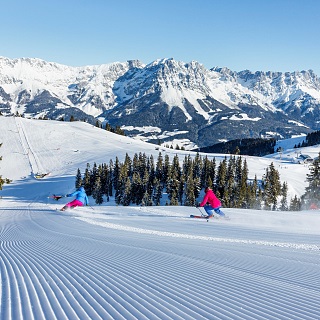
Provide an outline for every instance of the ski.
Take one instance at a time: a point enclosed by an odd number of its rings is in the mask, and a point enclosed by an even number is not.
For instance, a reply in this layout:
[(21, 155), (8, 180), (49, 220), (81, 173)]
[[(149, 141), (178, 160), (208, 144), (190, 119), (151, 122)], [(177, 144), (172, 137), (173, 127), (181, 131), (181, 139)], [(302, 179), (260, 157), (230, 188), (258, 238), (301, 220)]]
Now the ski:
[(53, 194), (54, 195), (47, 197), (53, 199), (57, 201), (65, 196), (60, 195), (57, 195)]
[(194, 218), (205, 219), (208, 221), (210, 219), (217, 219), (226, 220), (230, 220), (230, 217), (228, 216), (209, 216), (211, 217), (200, 215), (190, 215), (190, 218)]
[(204, 219), (208, 220), (214, 217), (215, 216), (212, 216), (208, 217), (210, 216), (196, 215), (190, 215), (190, 218), (195, 218)]

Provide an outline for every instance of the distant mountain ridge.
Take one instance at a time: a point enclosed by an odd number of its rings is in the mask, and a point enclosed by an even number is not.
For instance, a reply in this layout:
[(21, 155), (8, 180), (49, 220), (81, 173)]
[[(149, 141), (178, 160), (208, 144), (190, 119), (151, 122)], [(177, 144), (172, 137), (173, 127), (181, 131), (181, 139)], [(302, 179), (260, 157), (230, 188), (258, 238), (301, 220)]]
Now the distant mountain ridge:
[(154, 143), (163, 142), (184, 145), (188, 148), (203, 147), (224, 141), (246, 138), (289, 138), (296, 135), (305, 134), (320, 129), (320, 79), (312, 70), (297, 72), (266, 72), (258, 71), (254, 73), (248, 70), (236, 72), (226, 68), (215, 67), (209, 70), (196, 61), (186, 63), (172, 59), (160, 59), (146, 65), (137, 60), (84, 67), (72, 67), (32, 58), (11, 59), (0, 57), (0, 110), (2, 114), (13, 114), (17, 112), (30, 117), (47, 117), (55, 120), (63, 117), (67, 120), (71, 117), (93, 123), (98, 119), (102, 122), (106, 121), (115, 126), (123, 126), (127, 134)]

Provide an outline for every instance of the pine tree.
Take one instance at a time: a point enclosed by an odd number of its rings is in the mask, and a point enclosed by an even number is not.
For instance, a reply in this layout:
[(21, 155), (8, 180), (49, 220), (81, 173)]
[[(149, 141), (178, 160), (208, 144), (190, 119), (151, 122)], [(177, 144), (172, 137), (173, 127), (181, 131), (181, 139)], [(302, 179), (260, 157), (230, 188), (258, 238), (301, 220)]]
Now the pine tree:
[(0, 175), (0, 190), (2, 190), (2, 187), (5, 182), (5, 181), (2, 177), (2, 175)]
[(164, 176), (164, 169), (163, 158), (161, 152), (159, 152), (158, 158), (157, 160), (155, 172), (155, 176), (159, 182), (163, 182), (165, 181)]
[(204, 187), (206, 187), (213, 188), (213, 181), (212, 181), (210, 176), (209, 176), (206, 183)]
[(106, 183), (108, 176), (108, 167), (105, 162), (103, 164), (98, 167), (102, 167), (99, 169), (100, 171), (101, 188), (104, 195), (105, 193), (107, 196)]
[(271, 195), (272, 197), (271, 190), (271, 182), (269, 176), (269, 168), (266, 168), (266, 172), (262, 179), (263, 194), (264, 200), (264, 208), (267, 210), (271, 210)]
[(183, 162), (183, 169), (182, 167), (183, 174), (187, 177), (189, 173), (192, 168), (193, 164), (192, 159), (190, 155), (186, 155)]
[(88, 195), (91, 195), (92, 194), (96, 179), (98, 176), (98, 168), (96, 163), (94, 163), (91, 170), (90, 175), (90, 184), (88, 188)]
[(142, 181), (139, 173), (138, 172), (134, 172), (132, 178), (131, 188), (132, 192), (131, 198), (132, 202), (138, 205), (141, 204), (142, 199), (144, 195), (145, 190), (143, 187)]
[(121, 129), (120, 126), (116, 126), (115, 130), (114, 131), (115, 133), (121, 135), (125, 136), (125, 134), (124, 130)]
[(83, 182), (82, 182), (86, 191), (87, 195), (90, 196), (91, 196), (92, 192), (91, 192), (90, 175), (91, 177), (90, 169), (90, 165), (88, 162), (87, 164), (84, 175)]
[(163, 178), (165, 183), (168, 179), (168, 175), (170, 168), (170, 160), (168, 155), (166, 153), (164, 160), (164, 164), (163, 171), (164, 176)]
[(195, 177), (194, 180), (194, 198), (197, 199), (199, 197), (201, 189), (201, 181), (200, 177)]
[(139, 160), (138, 155), (139, 154), (135, 153), (132, 160), (132, 173), (139, 173), (140, 171), (140, 164)]
[(228, 162), (226, 178), (226, 186), (224, 195), (222, 200), (223, 200), (227, 207), (234, 207), (235, 205), (235, 195), (236, 195), (234, 191), (235, 189), (235, 172), (236, 166), (235, 157), (230, 156), (230, 158)]
[(156, 206), (159, 206), (162, 196), (163, 187), (161, 182), (156, 178), (154, 180), (154, 187), (153, 200)]
[(264, 177), (263, 185), (264, 191), (264, 198), (266, 210), (267, 209), (277, 210), (277, 205), (278, 197), (280, 194), (281, 190), (281, 186), (279, 173), (275, 168), (273, 163), (273, 161), (267, 169), (266, 168), (266, 173)]
[(149, 206), (152, 205), (152, 197), (153, 189), (152, 182), (147, 166), (145, 169), (144, 175), (143, 173), (142, 185), (144, 193), (143, 198), (142, 200), (145, 206)]
[(316, 203), (317, 205), (320, 201), (320, 152), (318, 158), (316, 158), (310, 166), (309, 168), (311, 173), (307, 174), (307, 179), (308, 185), (306, 188), (306, 192), (303, 196), (303, 198), (308, 206), (309, 207), (311, 203)]
[(78, 167), (77, 172), (75, 184), (75, 188), (78, 189), (80, 186), (81, 188), (82, 182), (82, 177), (80, 169)]
[(143, 206), (152, 206), (152, 201), (150, 196), (148, 192), (146, 191), (148, 190), (146, 190), (143, 196), (141, 204)]
[[(108, 165), (103, 163), (102, 168), (101, 183), (101, 187), (103, 195), (105, 195), (107, 199), (108, 202), (109, 200), (109, 199), (110, 193), (109, 195), (110, 185), (112, 188), (111, 181), (111, 173)], [(112, 191), (111, 194), (112, 196)]]
[(125, 168), (128, 177), (131, 177), (133, 173), (132, 168), (132, 161), (128, 154), (126, 152), (124, 163), (124, 165), (126, 169)]
[(140, 151), (139, 156), (139, 173), (142, 180), (144, 176), (144, 173), (146, 172), (147, 164), (147, 157), (145, 153), (141, 153)]
[(181, 206), (183, 205), (183, 198), (185, 190), (185, 179), (184, 175), (181, 175), (180, 179), (179, 180), (178, 198), (178, 200)]
[(147, 169), (149, 173), (149, 179), (151, 183), (154, 181), (155, 175), (155, 170), (154, 157), (151, 155), (147, 162)]
[(287, 197), (288, 195), (288, 186), (286, 182), (284, 182), (282, 186), (281, 193), (282, 199), (281, 197), (280, 208), (282, 211), (287, 211), (288, 209)]
[(131, 183), (129, 177), (126, 177), (123, 186), (124, 186), (120, 203), (125, 206), (129, 206), (132, 199), (132, 192)]
[(236, 203), (236, 207), (243, 208), (248, 208), (248, 195), (249, 189), (248, 182), (248, 169), (246, 159), (243, 163), (243, 166), (241, 165), (242, 161), (241, 162), (241, 157), (238, 157), (238, 159), (236, 167), (236, 180), (238, 185), (237, 186)]
[[(212, 186), (214, 186), (216, 179), (216, 161), (215, 156), (210, 162), (209, 176), (212, 182)], [(215, 189), (214, 191), (216, 191)]]
[(300, 211), (301, 209), (301, 201), (297, 196), (296, 194), (295, 197), (292, 199), (291, 200), (289, 210), (292, 211)]
[(174, 166), (170, 166), (168, 169), (168, 176), (166, 186), (167, 184), (167, 191), (168, 197), (170, 201), (170, 205), (178, 205), (178, 201), (179, 185), (178, 174), (174, 168), (172, 167)]
[(171, 193), (170, 205), (173, 206), (177, 206), (179, 205), (178, 196), (176, 190), (172, 190), (174, 191)]
[(202, 161), (202, 159), (198, 152), (197, 153), (194, 159), (193, 164), (193, 174), (194, 178), (199, 178), (200, 183), (201, 182), (202, 170), (203, 166)]
[(224, 196), (224, 191), (226, 187), (227, 167), (227, 161), (225, 157), (224, 160), (220, 162), (219, 166), (218, 166), (216, 182), (217, 186), (217, 189), (215, 190), (217, 194), (217, 197), (219, 193), (219, 196), (222, 200)]
[(242, 161), (242, 157), (240, 156), (238, 156), (235, 162), (235, 181), (237, 184), (241, 184), (242, 176), (243, 172)]
[(109, 164), (109, 173), (108, 178), (106, 184), (107, 182), (108, 193), (106, 193), (107, 197), (112, 196), (113, 196), (113, 188), (114, 172), (114, 167), (112, 159), (110, 159)]
[(98, 175), (95, 180), (95, 182), (92, 193), (92, 197), (95, 199), (95, 203), (100, 205), (101, 204), (103, 203), (103, 195), (101, 183), (100, 178)]
[(194, 195), (195, 193), (194, 187), (195, 188), (194, 184), (193, 173), (191, 169), (190, 168), (187, 178), (186, 188), (185, 203), (186, 206), (195, 206), (196, 202), (196, 199)]
[(211, 164), (207, 156), (206, 155), (203, 161), (202, 171), (201, 178), (201, 186), (202, 188), (208, 186), (208, 182), (210, 178), (211, 182), (210, 188), (212, 185), (212, 180), (210, 176), (211, 168)]
[(115, 162), (113, 168), (113, 173), (112, 182), (114, 190), (118, 190), (119, 189), (118, 187), (120, 172), (120, 162), (117, 156), (116, 157)]
[[(125, 204), (128, 205), (130, 204), (131, 198), (131, 182), (129, 177), (128, 176), (127, 165), (123, 163), (124, 164), (120, 164), (119, 171), (118, 180), (116, 184), (117, 188), (115, 190), (115, 200), (117, 204), (121, 204), (126, 203), (129, 201), (129, 204)], [(123, 200), (123, 198), (125, 195), (127, 199)], [(128, 190), (129, 186), (130, 184), (130, 190), (129, 188)]]
[(173, 158), (172, 164), (171, 168), (172, 166), (172, 172), (174, 175), (174, 176), (176, 179), (180, 179), (181, 175), (182, 175), (179, 159), (178, 155), (176, 154)]
[(106, 123), (105, 130), (107, 131), (111, 131), (111, 127), (109, 123)]
[(247, 208), (256, 209), (261, 209), (262, 193), (260, 188), (259, 187), (258, 182), (256, 174), (255, 177), (252, 183), (248, 185), (247, 200)]

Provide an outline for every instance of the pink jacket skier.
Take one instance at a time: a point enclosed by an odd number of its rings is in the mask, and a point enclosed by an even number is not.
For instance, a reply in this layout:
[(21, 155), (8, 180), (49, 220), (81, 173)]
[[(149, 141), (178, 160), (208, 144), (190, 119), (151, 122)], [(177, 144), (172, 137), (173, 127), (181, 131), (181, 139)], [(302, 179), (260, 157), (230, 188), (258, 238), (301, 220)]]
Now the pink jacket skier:
[[(198, 205), (201, 207), (205, 207), (204, 208), (209, 217), (213, 216), (213, 211), (218, 214), (222, 216), (226, 216), (225, 215), (220, 209), (221, 207), (221, 203), (214, 193), (211, 188), (207, 187), (205, 189), (205, 195), (202, 202)], [(209, 203), (209, 205), (205, 205), (208, 203)]]

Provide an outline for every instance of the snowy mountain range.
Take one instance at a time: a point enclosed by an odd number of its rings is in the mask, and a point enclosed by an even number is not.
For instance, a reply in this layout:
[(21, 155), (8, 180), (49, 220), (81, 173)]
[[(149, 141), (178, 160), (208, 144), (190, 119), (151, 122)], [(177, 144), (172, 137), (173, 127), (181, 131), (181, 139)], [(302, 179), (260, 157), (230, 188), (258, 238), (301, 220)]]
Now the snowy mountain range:
[(186, 63), (172, 59), (160, 59), (146, 65), (137, 60), (125, 62), (81, 67), (73, 67), (31, 58), (11, 59), (0, 57), (0, 110), (2, 114), (12, 114), (17, 112), (28, 117), (44, 117), (69, 120), (71, 116), (77, 119), (95, 123), (98, 118), (102, 122), (108, 122), (113, 126), (122, 126), (126, 134), (149, 142), (179, 144), (189, 148), (208, 146), (218, 142), (241, 138), (267, 137), (288, 138), (320, 129), (320, 78), (311, 71), (291, 72), (252, 72), (247, 70), (238, 72), (216, 67), (209, 70), (196, 61)]

